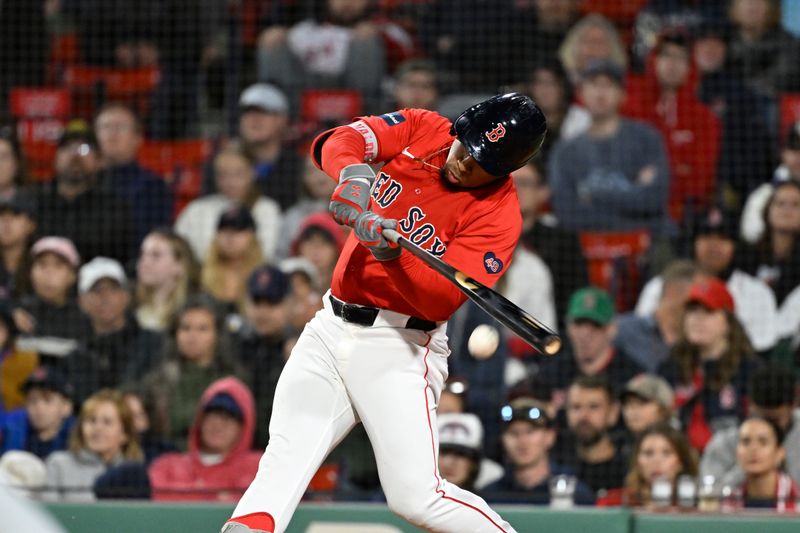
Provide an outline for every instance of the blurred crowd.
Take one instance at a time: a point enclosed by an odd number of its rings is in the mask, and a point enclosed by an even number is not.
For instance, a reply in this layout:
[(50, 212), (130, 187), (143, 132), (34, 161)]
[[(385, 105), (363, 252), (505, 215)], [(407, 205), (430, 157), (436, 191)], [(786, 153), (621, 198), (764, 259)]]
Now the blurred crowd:
[[(566, 480), (575, 504), (647, 506), (676, 503), (686, 481), (730, 497), (729, 505), (792, 510), (800, 496), (800, 419), (795, 372), (800, 366), (800, 115), (787, 101), (800, 93), (800, 14), (791, 1), (767, 0), (300, 0), (188, 1), (6, 0), (0, 7), (0, 114), (0, 214), (0, 478), (36, 499), (75, 501), (115, 498), (235, 501), (251, 481), (266, 443), (274, 389), (299, 332), (320, 307), (348, 233), (326, 211), (335, 182), (315, 166), (306, 150), (315, 133), (347, 122), (355, 114), (382, 114), (401, 108), (426, 108), (453, 119), (469, 105), (498, 92), (514, 90), (531, 95), (547, 116), (549, 132), (540, 155), (513, 174), (523, 218), (523, 233), (512, 265), (496, 289), (563, 335), (565, 347), (554, 358), (538, 354), (468, 301), (449, 322), (450, 379), (438, 405), (442, 477), (493, 502), (548, 504), (557, 482)], [(66, 34), (75, 38), (74, 60), (86, 66), (116, 69), (156, 68), (160, 77), (145, 106), (99, 96), (88, 112), (65, 122), (56, 139), (48, 179), (29, 173), (29, 151), (10, 106), (12, 89), (62, 84), (53, 56)], [(383, 497), (367, 434), (359, 427), (332, 453), (310, 484), (307, 498), (380, 501)], [(209, 139), (214, 149), (198, 169), (198, 192), (189, 198), (139, 157), (146, 143), (193, 138)]]

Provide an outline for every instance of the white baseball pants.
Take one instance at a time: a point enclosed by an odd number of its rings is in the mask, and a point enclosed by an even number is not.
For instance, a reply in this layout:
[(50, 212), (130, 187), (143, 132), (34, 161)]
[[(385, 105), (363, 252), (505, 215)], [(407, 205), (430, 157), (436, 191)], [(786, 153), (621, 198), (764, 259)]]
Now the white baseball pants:
[(268, 512), (276, 522), (275, 533), (283, 533), (311, 479), (327, 455), (359, 421), (363, 423), (374, 450), (382, 486), (391, 510), (422, 529), (443, 533), (510, 533), (516, 531), (486, 504), (484, 500), (443, 480), (438, 473), (438, 435), (435, 409), (447, 374), (448, 347), (444, 324), (429, 333), (403, 328), (408, 316), (382, 309), (371, 328), (344, 322), (333, 313), (326, 293), (323, 309), (308, 323), (294, 348), (277, 385), (271, 422), (269, 444), (260, 462), (258, 473), (234, 511), (233, 517), (260, 512)]

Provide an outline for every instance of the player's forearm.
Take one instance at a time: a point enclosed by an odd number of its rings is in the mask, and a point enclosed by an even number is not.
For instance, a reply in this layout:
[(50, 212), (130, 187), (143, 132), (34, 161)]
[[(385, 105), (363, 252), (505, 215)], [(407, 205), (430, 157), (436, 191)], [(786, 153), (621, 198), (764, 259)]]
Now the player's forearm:
[(437, 321), (447, 320), (463, 303), (466, 298), (460, 291), (443, 277), (431, 269), (420, 260), (407, 252), (400, 255), (398, 259), (381, 263), (390, 274), (391, 281), (405, 300), (416, 309), (424, 310), (424, 318)]
[(345, 127), (340, 127), (324, 142), (322, 149), (322, 169), (331, 177), (338, 180), (342, 169), (347, 165), (364, 163), (365, 159), (365, 142), (362, 136), (351, 128)]

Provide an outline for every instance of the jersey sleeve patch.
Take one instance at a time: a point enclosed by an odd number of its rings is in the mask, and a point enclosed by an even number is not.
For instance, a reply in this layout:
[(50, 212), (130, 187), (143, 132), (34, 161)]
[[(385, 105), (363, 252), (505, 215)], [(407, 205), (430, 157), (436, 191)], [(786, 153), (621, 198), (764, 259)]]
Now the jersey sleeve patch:
[(360, 134), (361, 134), (365, 142), (365, 153), (364, 162), (372, 162), (377, 157), (379, 150), (377, 137), (373, 130), (368, 126), (366, 122), (359, 120), (348, 125)]
[(488, 274), (497, 274), (501, 272), (504, 266), (503, 261), (496, 257), (494, 252), (489, 251), (484, 254), (483, 261), (484, 267)]
[(399, 112), (392, 112), (381, 115), (380, 114), (380, 118), (389, 126), (395, 126), (400, 124), (406, 121), (406, 118)]

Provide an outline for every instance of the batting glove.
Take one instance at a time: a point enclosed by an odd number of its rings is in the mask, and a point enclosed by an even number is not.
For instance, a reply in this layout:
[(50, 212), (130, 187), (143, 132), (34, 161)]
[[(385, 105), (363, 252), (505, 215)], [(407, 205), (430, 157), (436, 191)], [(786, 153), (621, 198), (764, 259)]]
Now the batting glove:
[(368, 164), (353, 164), (344, 167), (340, 173), (339, 183), (332, 195), (329, 205), (329, 211), (337, 223), (344, 225), (351, 226), (355, 223), (356, 217), (367, 210), (369, 204), (371, 187), (375, 179), (375, 173)]
[(382, 234), (382, 229), (396, 229), (398, 225), (397, 220), (384, 218), (371, 211), (365, 211), (356, 217), (354, 228), (354, 232), (361, 244), (367, 247), (375, 258), (380, 261), (387, 261), (398, 258), (401, 253), (402, 249), (397, 245), (386, 240)]

